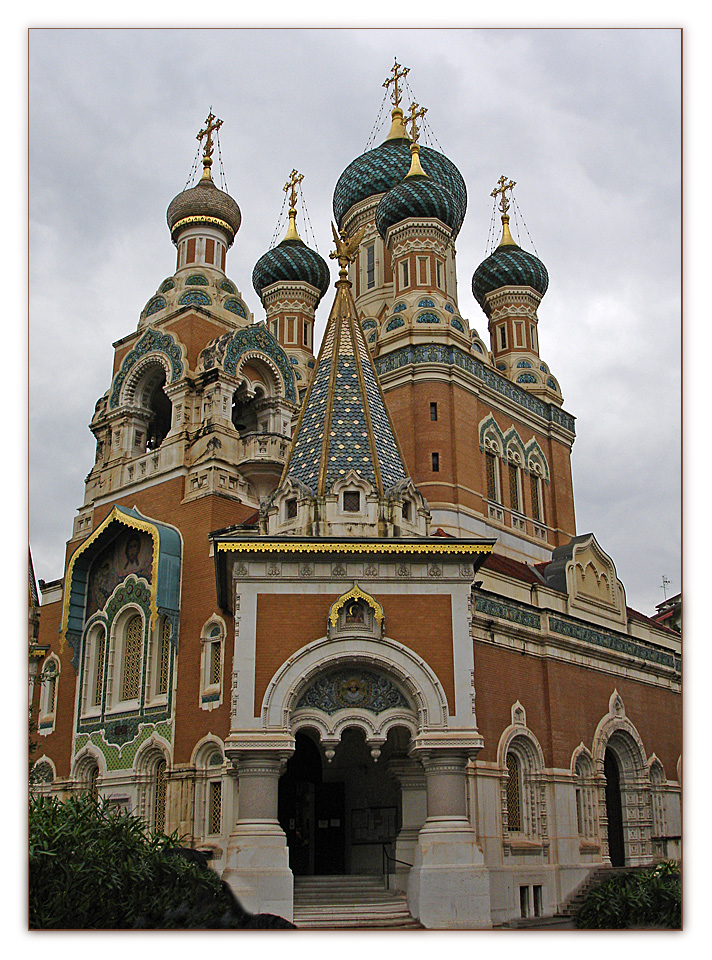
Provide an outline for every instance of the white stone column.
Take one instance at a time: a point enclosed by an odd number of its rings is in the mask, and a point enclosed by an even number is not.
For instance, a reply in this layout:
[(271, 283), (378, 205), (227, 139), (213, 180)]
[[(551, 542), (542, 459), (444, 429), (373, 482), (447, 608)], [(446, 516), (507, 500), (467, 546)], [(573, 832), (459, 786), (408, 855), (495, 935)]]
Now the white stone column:
[(243, 906), (249, 911), (272, 913), (292, 921), (293, 915), (293, 876), (290, 868), (286, 836), (278, 821), (278, 782), (284, 766), (294, 747), (294, 740), (290, 737), (283, 743), (260, 747), (259, 743), (237, 746), (228, 739), (225, 752), (237, 765), (238, 791), (238, 819), (230, 834), (222, 878), (228, 882)]
[(474, 830), (467, 816), (466, 791), (466, 766), (469, 759), (478, 752), (482, 739), (476, 734), (477, 743), (467, 746), (465, 737), (449, 736), (449, 731), (444, 736), (426, 735), (417, 738), (409, 753), (421, 761), (425, 772), (427, 799), (427, 818), (418, 835), (413, 868), (410, 872), (408, 886), (408, 903), (411, 911), (427, 929), (478, 929), (491, 927), (489, 873)]
[(426, 779), (422, 765), (415, 759), (392, 759), (389, 764), (389, 773), (398, 780), (401, 790), (401, 828), (395, 842), (394, 855), (397, 861), (395, 865), (394, 888), (406, 890), (410, 868), (407, 864), (413, 865), (419, 832), (427, 817)]

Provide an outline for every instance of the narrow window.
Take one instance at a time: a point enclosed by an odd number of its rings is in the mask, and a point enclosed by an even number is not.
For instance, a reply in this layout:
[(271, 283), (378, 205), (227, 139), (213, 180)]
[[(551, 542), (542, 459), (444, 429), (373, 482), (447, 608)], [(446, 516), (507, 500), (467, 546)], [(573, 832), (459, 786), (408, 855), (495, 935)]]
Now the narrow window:
[(499, 330), (500, 344), (500, 349), (507, 349), (507, 343), (506, 326), (502, 325), (497, 329)]
[(297, 498), (290, 498), (286, 503), (286, 519), (293, 519), (297, 517)]
[(577, 829), (579, 836), (584, 836), (584, 825), (582, 805), (582, 792), (580, 788), (575, 789), (576, 805)]
[(437, 421), (438, 417), (437, 406), (437, 402), (430, 402), (430, 421)]
[(402, 518), (405, 522), (410, 520), (410, 501), (405, 501), (402, 506)]
[(95, 645), (95, 655), (96, 659), (94, 675), (94, 687), (93, 706), (100, 706), (102, 701), (104, 671), (105, 649), (105, 633), (102, 629), (96, 636)]
[(370, 289), (375, 286), (375, 249), (373, 245), (370, 245), (367, 249), (367, 288)]
[(93, 767), (90, 775), (89, 786), (89, 791), (90, 795), (94, 801), (98, 801), (99, 794), (98, 789), (99, 771), (97, 767)]
[(428, 281), (427, 258), (418, 257), (418, 263), (419, 283), (422, 285), (427, 285)]
[(518, 474), (518, 469), (516, 465), (510, 462), (508, 466), (509, 478), (510, 506), (513, 511), (520, 511), (519, 497)]
[(524, 339), (523, 326), (521, 322), (515, 322), (514, 328), (515, 330), (515, 341), (517, 346), (524, 346)]
[(163, 833), (165, 826), (166, 798), (166, 760), (161, 760), (156, 765), (154, 777), (154, 798), (153, 821), (154, 832)]
[(222, 655), (221, 645), (221, 640), (217, 639), (210, 642), (209, 681), (209, 685), (214, 686), (219, 686), (221, 679)]
[(142, 618), (136, 614), (129, 622), (126, 627), (124, 646), (124, 666), (120, 700), (138, 699), (140, 683), (142, 626)]
[(434, 452), (432, 455), (432, 472), (439, 472), (439, 453)]
[(496, 458), (493, 453), (486, 451), (485, 455), (486, 461), (486, 472), (487, 494), (487, 499), (493, 502), (499, 502), (497, 478), (497, 467)]
[(517, 759), (512, 753), (508, 753), (506, 759), (508, 776), (506, 788), (507, 811), (508, 817), (508, 832), (520, 832), (522, 828), (521, 819), (520, 785), (519, 774), (519, 767)]
[(520, 900), (520, 909), (521, 917), (525, 918), (529, 916), (529, 886), (519, 886)]
[(442, 288), (442, 265), (440, 261), (436, 260), (436, 285), (440, 288)]
[(530, 327), (530, 335), (532, 350), (536, 352), (538, 350), (537, 341), (537, 336), (536, 329), (535, 325), (531, 324)]
[(532, 507), (532, 516), (534, 520), (542, 522), (541, 502), (540, 493), (540, 480), (533, 472), (530, 476)]
[(221, 817), (222, 783), (219, 781), (210, 781), (209, 790), (208, 832), (213, 835), (221, 833)]
[(156, 693), (160, 695), (167, 693), (168, 685), (170, 654), (171, 623), (166, 619), (164, 619), (161, 630), (158, 655)]
[(343, 510), (346, 512), (360, 512), (360, 491), (344, 491), (343, 496)]
[(402, 262), (402, 287), (405, 288), (409, 286), (409, 266), (408, 261)]
[(543, 897), (542, 893), (543, 889), (541, 884), (537, 884), (533, 886), (534, 914), (535, 918), (542, 916), (543, 902)]
[(272, 334), (275, 339), (278, 339), (278, 320), (276, 319), (272, 321)]

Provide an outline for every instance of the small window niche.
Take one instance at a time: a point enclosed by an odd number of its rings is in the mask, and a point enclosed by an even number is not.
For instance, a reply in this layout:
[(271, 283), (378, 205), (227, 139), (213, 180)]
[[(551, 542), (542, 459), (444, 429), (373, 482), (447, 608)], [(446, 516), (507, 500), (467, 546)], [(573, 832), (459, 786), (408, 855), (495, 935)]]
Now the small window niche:
[(439, 454), (440, 453), (434, 452), (432, 454), (432, 472), (439, 472), (440, 467)]
[(434, 422), (438, 420), (438, 406), (437, 402), (430, 402), (430, 420)]
[(287, 499), (285, 506), (285, 514), (286, 520), (291, 520), (297, 518), (298, 508), (297, 500), (296, 496), (291, 498)]
[(344, 512), (349, 513), (361, 513), (361, 495), (360, 491), (354, 490), (345, 490), (342, 495), (342, 507)]

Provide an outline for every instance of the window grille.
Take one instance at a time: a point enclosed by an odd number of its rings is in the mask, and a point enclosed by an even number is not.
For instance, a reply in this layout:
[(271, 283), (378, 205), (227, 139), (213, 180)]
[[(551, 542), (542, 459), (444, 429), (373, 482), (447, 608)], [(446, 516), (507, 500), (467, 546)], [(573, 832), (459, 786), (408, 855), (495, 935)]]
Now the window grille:
[(99, 796), (98, 789), (99, 771), (97, 767), (94, 767), (91, 772), (90, 776), (90, 780), (89, 791), (92, 798), (97, 801)]
[(519, 499), (518, 476), (518, 469), (516, 465), (509, 463), (509, 480), (510, 502), (511, 510), (520, 511)]
[(369, 289), (375, 286), (375, 250), (373, 244), (367, 248), (367, 288)]
[(496, 459), (493, 453), (486, 452), (486, 471), (487, 493), (487, 497), (489, 501), (499, 502), (497, 490), (496, 469)]
[(56, 676), (53, 676), (47, 681), (48, 685), (47, 710), (47, 714), (53, 714), (55, 710), (56, 696)]
[(221, 653), (221, 640), (211, 641), (210, 648), (210, 660), (209, 685), (220, 685), (222, 660)]
[(360, 491), (344, 491), (343, 496), (343, 510), (346, 512), (360, 512)]
[(540, 495), (539, 478), (535, 475), (531, 474), (530, 478), (532, 505), (532, 516), (534, 520), (540, 521), (542, 520)]
[(286, 515), (287, 519), (291, 519), (296, 518), (297, 514), (297, 498), (292, 498), (286, 501)]
[(142, 618), (136, 614), (129, 622), (126, 628), (124, 652), (124, 665), (121, 700), (138, 699), (140, 685), (142, 627)]
[(511, 832), (518, 832), (522, 830), (521, 809), (519, 767), (517, 759), (513, 754), (509, 753), (506, 760), (508, 775), (506, 790), (508, 822), (508, 830)]
[(104, 669), (105, 649), (106, 637), (103, 629), (98, 635), (96, 639), (96, 658), (93, 706), (100, 706), (102, 701)]
[(222, 784), (219, 780), (210, 782), (209, 807), (209, 819), (208, 830), (209, 834), (220, 834), (221, 830), (221, 804)]
[(166, 798), (166, 761), (161, 759), (156, 766), (155, 771), (155, 786), (153, 820), (153, 824), (155, 832), (162, 833), (165, 827)]
[(165, 619), (162, 626), (160, 641), (158, 669), (158, 675), (157, 694), (163, 694), (167, 693), (169, 672), (170, 652), (171, 625), (169, 621)]

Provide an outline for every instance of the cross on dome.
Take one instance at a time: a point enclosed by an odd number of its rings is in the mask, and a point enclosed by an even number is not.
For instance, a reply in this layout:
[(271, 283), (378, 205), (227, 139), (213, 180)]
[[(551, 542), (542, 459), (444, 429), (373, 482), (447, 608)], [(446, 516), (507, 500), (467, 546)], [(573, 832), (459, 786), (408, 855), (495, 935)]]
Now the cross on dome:
[(210, 168), (212, 164), (213, 144), (212, 135), (217, 133), (223, 122), (221, 119), (217, 119), (210, 108), (208, 116), (205, 122), (205, 128), (198, 133), (196, 137), (201, 143), (205, 137), (205, 145), (203, 151), (203, 163), (204, 167), (203, 178), (210, 178)]
[(387, 89), (392, 83), (395, 87), (390, 93), (394, 108), (399, 109), (402, 97), (398, 82), (400, 79), (404, 79), (409, 72), (409, 68), (403, 68), (397, 62), (397, 58), (394, 58), (394, 65), (392, 69), (393, 77), (387, 77), (382, 86)]
[(508, 190), (512, 191), (516, 184), (517, 183), (511, 180), (508, 183), (506, 178), (503, 174), (498, 181), (499, 186), (494, 189), (490, 195), (496, 200), (497, 196), (501, 194), (500, 207), (502, 214), (507, 214), (510, 204), (510, 203), (506, 196), (506, 191)]

